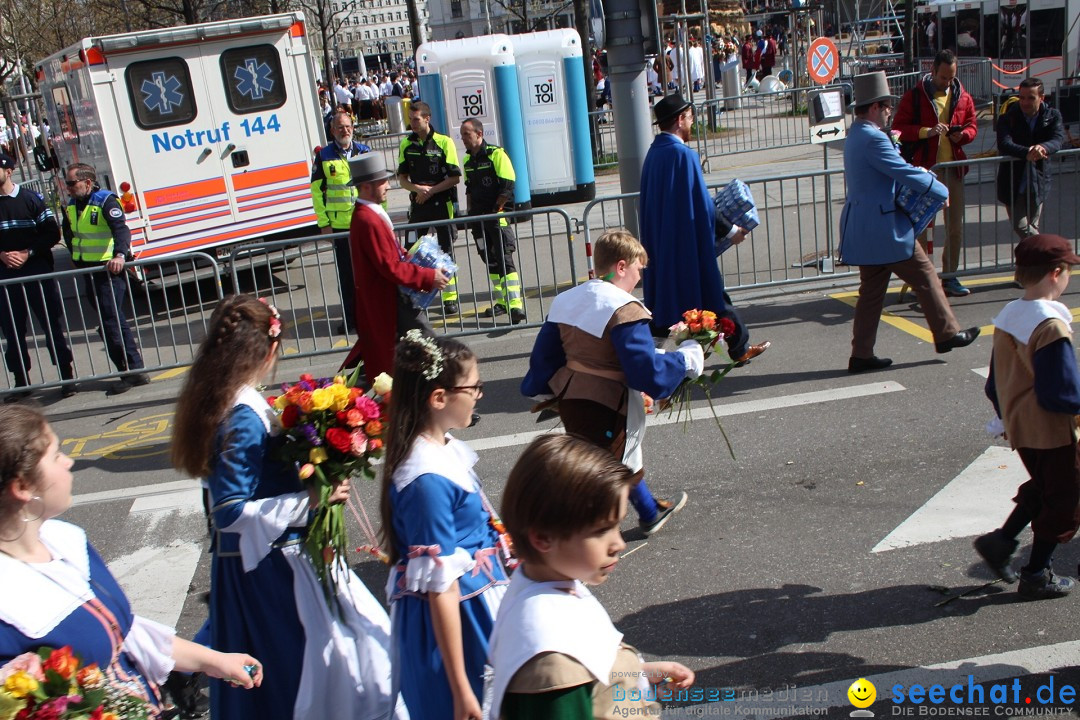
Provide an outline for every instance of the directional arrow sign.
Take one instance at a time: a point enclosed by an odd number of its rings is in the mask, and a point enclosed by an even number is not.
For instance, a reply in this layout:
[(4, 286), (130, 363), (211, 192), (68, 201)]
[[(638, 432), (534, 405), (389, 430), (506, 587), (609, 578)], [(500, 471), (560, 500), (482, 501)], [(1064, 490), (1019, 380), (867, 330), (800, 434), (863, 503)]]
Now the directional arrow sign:
[(828, 130), (820, 129), (816, 132), (817, 137), (822, 137), (826, 135), (837, 135), (840, 133), (840, 129), (835, 126)]
[(838, 121), (810, 126), (810, 142), (813, 144), (821, 144), (842, 139), (846, 137), (846, 127), (842, 118)]

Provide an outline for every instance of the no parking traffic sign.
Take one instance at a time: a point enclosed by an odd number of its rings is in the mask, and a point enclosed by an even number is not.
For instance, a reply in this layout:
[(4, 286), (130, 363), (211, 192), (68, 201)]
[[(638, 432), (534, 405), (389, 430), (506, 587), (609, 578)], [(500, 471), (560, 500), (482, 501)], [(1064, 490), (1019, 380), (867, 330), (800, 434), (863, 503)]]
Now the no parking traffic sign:
[(840, 63), (838, 49), (831, 39), (824, 37), (819, 37), (812, 42), (809, 48), (807, 58), (807, 67), (810, 79), (815, 83), (823, 85), (830, 83), (838, 73)]

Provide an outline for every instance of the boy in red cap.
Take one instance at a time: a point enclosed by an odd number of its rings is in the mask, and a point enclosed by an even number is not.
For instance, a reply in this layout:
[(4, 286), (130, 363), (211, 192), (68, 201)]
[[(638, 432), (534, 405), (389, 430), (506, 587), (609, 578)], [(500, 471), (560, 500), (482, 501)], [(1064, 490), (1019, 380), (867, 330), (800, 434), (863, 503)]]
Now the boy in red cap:
[(975, 550), (1004, 582), (1014, 582), (1017, 576), (1010, 565), (1019, 534), (1030, 522), (1034, 536), (1029, 563), (1021, 569), (1018, 592), (1023, 599), (1033, 600), (1063, 597), (1074, 587), (1074, 579), (1053, 574), (1050, 559), (1058, 544), (1070, 541), (1080, 526), (1080, 450), (1076, 416), (1080, 414), (1080, 373), (1071, 340), (1071, 310), (1058, 300), (1069, 284), (1070, 266), (1080, 264), (1080, 258), (1069, 241), (1057, 235), (1041, 234), (1023, 239), (1015, 248), (1016, 280), (1024, 289), (1024, 298), (1010, 302), (994, 320), (993, 357), (985, 390), (1003, 424), (1006, 437), (1020, 457), (1031, 476), (1017, 491), (1015, 508), (1001, 528), (975, 539)]

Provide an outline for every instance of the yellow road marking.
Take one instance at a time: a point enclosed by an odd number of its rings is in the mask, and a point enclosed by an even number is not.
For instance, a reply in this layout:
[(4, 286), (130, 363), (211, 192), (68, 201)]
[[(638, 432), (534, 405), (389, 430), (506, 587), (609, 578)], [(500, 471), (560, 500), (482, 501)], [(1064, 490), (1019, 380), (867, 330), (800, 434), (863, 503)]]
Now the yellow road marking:
[(61, 447), (71, 447), (65, 451), (70, 458), (100, 458), (114, 460), (126, 460), (160, 455), (168, 453), (172, 413), (170, 412), (130, 420), (120, 424), (115, 428), (105, 432), (82, 437), (63, 439)]
[[(883, 310), (880, 320), (911, 335), (924, 342), (930, 343), (934, 342), (932, 334), (929, 329), (907, 318), (896, 315), (887, 310)], [(1001, 284), (1013, 281), (1013, 275), (986, 278), (970, 279), (963, 279), (964, 286), (975, 286)], [(858, 290), (832, 294), (828, 296), (855, 308), (859, 292)], [(893, 297), (898, 300), (898, 295), (902, 285), (893, 285), (886, 294), (886, 306), (891, 304), (888, 298)], [(980, 327), (981, 334), (991, 336), (994, 332), (994, 326), (990, 324)], [(1071, 310), (1074, 320), (1080, 318), (1080, 308)]]

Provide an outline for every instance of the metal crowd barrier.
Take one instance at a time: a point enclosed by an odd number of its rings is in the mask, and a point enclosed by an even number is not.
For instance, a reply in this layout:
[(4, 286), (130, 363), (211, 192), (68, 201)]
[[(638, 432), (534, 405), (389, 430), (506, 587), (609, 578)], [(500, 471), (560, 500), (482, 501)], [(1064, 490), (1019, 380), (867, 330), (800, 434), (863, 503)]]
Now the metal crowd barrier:
[[(107, 355), (103, 336), (105, 321), (98, 303), (91, 299), (86, 286), (109, 271), (102, 267), (71, 270), (0, 280), (0, 332), (3, 336), (6, 365), (6, 389), (13, 389), (15, 372), (25, 375), (31, 388), (48, 388), (68, 384), (50, 347), (60, 334), (72, 351), (74, 379), (80, 382), (116, 378), (133, 370), (117, 370)], [(128, 287), (123, 304), (110, 309), (122, 310), (143, 358), (145, 373), (189, 365), (198, 343), (204, 335), (211, 310), (222, 295), (220, 272), (215, 258), (203, 253), (193, 253), (160, 260), (141, 260), (125, 265), (144, 279), (139, 282), (127, 271), (122, 276)], [(17, 338), (24, 337), (29, 363), (24, 366)]]
[[(499, 216), (488, 215), (394, 226), (400, 241), (409, 248), (419, 231), (453, 225), (455, 261), (458, 265), (457, 283), (459, 314), (444, 315), (441, 297), (437, 296), (426, 312), (435, 332), (448, 336), (462, 336), (540, 325), (546, 316), (550, 300), (560, 291), (581, 281), (577, 269), (584, 259), (584, 248), (575, 247), (570, 216), (564, 210), (551, 208), (505, 213), (518, 242), (513, 256), (520, 276), (526, 322), (513, 327), (508, 314), (486, 319), (480, 315), (494, 303), (494, 291), (486, 265), (478, 255), (470, 224)], [(354, 341), (343, 332), (342, 288), (339, 279), (332, 240), (346, 237), (346, 233), (242, 246), (234, 249), (229, 258), (234, 286), (268, 299), (280, 309), (287, 332), (283, 343), (284, 353), (293, 356), (313, 356), (346, 351)]]
[(382, 153), (387, 168), (394, 172), (398, 166), (399, 151), (401, 140), (410, 133), (401, 133), (385, 134), (360, 137), (356, 140), (372, 148), (372, 151)]
[[(964, 88), (972, 97), (976, 107), (989, 106), (993, 100), (992, 63), (988, 58), (974, 59), (959, 58), (957, 76)], [(922, 71), (890, 75), (887, 79), (891, 91), (898, 96), (902, 97), (904, 93), (916, 86), (926, 73)]]

